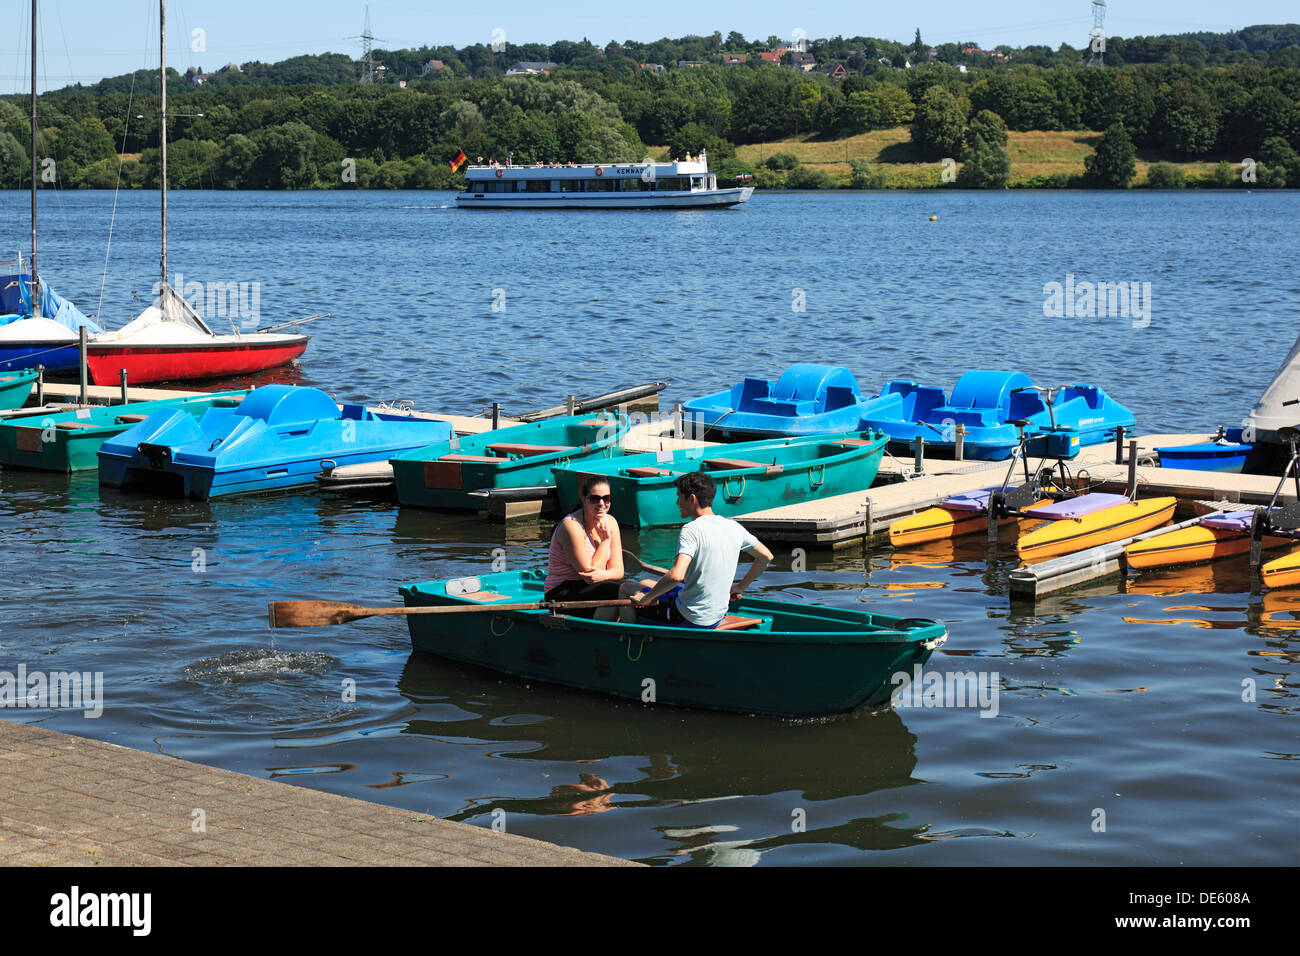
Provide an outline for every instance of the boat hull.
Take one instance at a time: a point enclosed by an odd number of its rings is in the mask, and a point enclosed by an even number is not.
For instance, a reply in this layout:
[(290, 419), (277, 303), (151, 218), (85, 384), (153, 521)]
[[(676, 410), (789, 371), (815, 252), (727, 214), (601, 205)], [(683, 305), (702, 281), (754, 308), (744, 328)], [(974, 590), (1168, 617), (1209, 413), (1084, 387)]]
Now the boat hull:
[(216, 393), (43, 415), (0, 422), (0, 464), (6, 467), (57, 472), (91, 470), (98, 467), (98, 452), (106, 441), (126, 431), (137, 423), (135, 416), (147, 416), (163, 409), (178, 409), (196, 417), (211, 407), (235, 407), (246, 394), (247, 389)]
[[(1226, 557), (1249, 553), (1251, 545), (1250, 534), (1230, 530), (1195, 526), (1129, 545), (1125, 551), (1129, 567), (1137, 570), (1206, 562)], [(1289, 538), (1264, 537), (1263, 547), (1269, 549), (1283, 546), (1291, 542)]]
[(1285, 556), (1264, 564), (1261, 569), (1261, 579), (1264, 586), (1270, 588), (1295, 587), (1300, 584), (1300, 548)]
[(25, 370), (14, 374), (0, 374), (0, 410), (11, 410), (19, 408), (24, 405), (34, 388), (38, 372), (31, 370)]
[(454, 198), (459, 208), (472, 209), (694, 209), (731, 207), (746, 202), (753, 193), (753, 187), (739, 187), (705, 192), (665, 193), (549, 193), (485, 194), (461, 193)]
[(157, 345), (99, 344), (93, 343), (89, 346), (87, 359), (90, 375), (95, 385), (117, 385), (120, 381), (120, 371), (126, 369), (129, 384), (198, 380), (246, 374), (285, 365), (302, 355), (308, 345), (308, 336), (295, 336), (282, 341), (259, 343), (246, 336), (242, 341), (214, 344)]
[(61, 374), (79, 370), (80, 354), (77, 344), (52, 343), (48, 341), (34, 342), (5, 342), (0, 345), (0, 372), (20, 371), (40, 365), (44, 366), (47, 374)]
[[(676, 478), (689, 471), (705, 470), (715, 482), (716, 494), (712, 507), (716, 514), (735, 517), (776, 507), (868, 489), (875, 480), (887, 438), (877, 433), (852, 433), (735, 444), (722, 447), (689, 449), (671, 453), (626, 456), (608, 461), (592, 460), (585, 465), (553, 469), (562, 509), (577, 505), (579, 484), (584, 475), (599, 474), (609, 481), (612, 496), (611, 513), (621, 525), (634, 528), (675, 526), (684, 522), (677, 505)], [(739, 463), (745, 467), (713, 467), (713, 463)]]
[(1156, 448), (1161, 466), (1166, 468), (1238, 474), (1244, 471), (1248, 460), (1253, 452), (1254, 445), (1208, 442), (1194, 445)]
[(1077, 518), (1067, 518), (1052, 522), (1023, 534), (1018, 542), (1017, 551), (1020, 558), (1027, 562), (1034, 562), (1121, 540), (1158, 527), (1172, 517), (1177, 501), (1176, 497), (1162, 497), (1127, 503), (1082, 515)]
[[(886, 705), (902, 678), (924, 663), (947, 632), (937, 622), (755, 599), (742, 601), (731, 613), (761, 619), (760, 627), (746, 630), (705, 630), (604, 622), (534, 611), (447, 615), (407, 615), (413, 650), (487, 667), (525, 679), (538, 680), (656, 704), (799, 718), (821, 716)], [(503, 603), (541, 599), (544, 572), (536, 570), (482, 576), (482, 588)], [(445, 581), (406, 586), (400, 590), (408, 607), (486, 603), (474, 596), (448, 596)]]

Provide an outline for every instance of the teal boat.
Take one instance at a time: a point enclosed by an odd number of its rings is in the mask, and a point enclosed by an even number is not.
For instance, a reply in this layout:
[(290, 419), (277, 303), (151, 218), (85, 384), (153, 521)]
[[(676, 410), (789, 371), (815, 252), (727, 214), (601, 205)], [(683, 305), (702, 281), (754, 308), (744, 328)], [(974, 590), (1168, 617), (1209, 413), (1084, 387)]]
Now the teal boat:
[(485, 432), (478, 435), (455, 438), (408, 452), (391, 459), (399, 504), (444, 509), (483, 510), (483, 498), (470, 495), (477, 490), (551, 486), (554, 482), (551, 468), (594, 459), (598, 461), (617, 455), (629, 424), (626, 414), (606, 412), (595, 415), (571, 416)]
[[(406, 615), (414, 650), (491, 668), (508, 674), (658, 704), (798, 718), (815, 717), (885, 706), (904, 675), (910, 676), (946, 638), (946, 629), (936, 621), (876, 614), (863, 610), (815, 607), (793, 602), (744, 598), (718, 629), (708, 630), (597, 621), (540, 610)], [(544, 570), (531, 570), (409, 585), (400, 589), (407, 606), (482, 605), (543, 601)]]
[(98, 451), (105, 442), (141, 422), (154, 412), (177, 409), (197, 418), (210, 408), (235, 408), (249, 391), (245, 389), (134, 403), (86, 408), (60, 413), (32, 416), (0, 422), (0, 462), (3, 466), (57, 472), (67, 472), (96, 469), (98, 465)]
[(11, 410), (20, 408), (24, 405), (34, 387), (38, 373), (34, 370), (25, 370), (14, 374), (0, 375), (0, 410)]
[(875, 479), (888, 438), (880, 432), (870, 431), (741, 443), (628, 456), (553, 468), (561, 505), (567, 509), (577, 505), (580, 481), (585, 475), (598, 474), (608, 478), (612, 495), (611, 512), (621, 525), (636, 528), (677, 525), (683, 522), (677, 507), (674, 481), (684, 473), (704, 470), (714, 479), (717, 489), (712, 510), (723, 516), (736, 516), (795, 503), (868, 489)]

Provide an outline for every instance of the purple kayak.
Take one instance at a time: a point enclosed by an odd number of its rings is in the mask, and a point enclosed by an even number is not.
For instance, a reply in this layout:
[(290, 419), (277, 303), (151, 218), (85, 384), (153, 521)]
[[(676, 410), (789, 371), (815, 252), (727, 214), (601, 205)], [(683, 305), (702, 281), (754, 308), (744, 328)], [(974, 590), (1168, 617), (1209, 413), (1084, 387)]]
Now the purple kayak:
[(1235, 531), (1247, 534), (1250, 530), (1254, 514), (1254, 509), (1243, 509), (1204, 519), (1201, 523), (1204, 527), (1218, 530)]
[(1126, 496), (1118, 494), (1091, 493), (1074, 498), (1032, 509), (1032, 517), (1050, 520), (1076, 519), (1102, 510), (1130, 502)]

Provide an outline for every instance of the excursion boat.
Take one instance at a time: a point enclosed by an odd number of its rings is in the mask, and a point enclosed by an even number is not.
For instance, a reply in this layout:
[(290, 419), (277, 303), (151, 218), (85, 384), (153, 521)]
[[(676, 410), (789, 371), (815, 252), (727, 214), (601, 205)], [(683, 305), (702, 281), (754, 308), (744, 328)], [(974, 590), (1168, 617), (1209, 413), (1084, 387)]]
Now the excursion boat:
[[(948, 398), (943, 389), (900, 379), (888, 383), (859, 427), (879, 429), (890, 435), (890, 451), (900, 454), (914, 450), (917, 440), (923, 437), (927, 451), (940, 456), (955, 454), (957, 425), (964, 426), (963, 458), (978, 460), (1004, 460), (1011, 457), (1020, 445), (1020, 433), (1013, 421), (1026, 422), (1024, 433), (1031, 438), (1027, 453), (1058, 458), (1073, 458), (1083, 447), (1113, 440), (1118, 426), (1131, 430), (1136, 424), (1134, 415), (1095, 385), (1073, 385), (1054, 390), (1038, 389), (1024, 372), (972, 370), (961, 375)], [(1042, 392), (1052, 392), (1045, 402)]]
[[(816, 717), (887, 705), (901, 675), (911, 675), (947, 637), (944, 626), (934, 621), (744, 597), (717, 629), (706, 630), (600, 621), (554, 613), (547, 609), (451, 614), (407, 614), (413, 650), (486, 667), (521, 678), (570, 686), (635, 700), (645, 700), (647, 678), (654, 681), (655, 703), (796, 718)], [(544, 601), (544, 569), (407, 585), (400, 590), (407, 607), (508, 604)]]
[(621, 525), (634, 528), (681, 525), (674, 480), (687, 472), (706, 471), (717, 485), (713, 508), (718, 515), (733, 516), (869, 488), (876, 477), (887, 439), (876, 431), (733, 444), (722, 448), (700, 447), (607, 459), (593, 459), (581, 464), (552, 468), (562, 508), (577, 504), (581, 478), (594, 474), (608, 478), (612, 496), (610, 512)]
[(11, 410), (21, 408), (27, 400), (35, 386), (38, 373), (33, 370), (25, 370), (15, 375), (0, 375), (0, 410)]
[(143, 421), (150, 415), (161, 410), (180, 410), (196, 418), (209, 408), (234, 408), (248, 394), (248, 390), (237, 390), (177, 398), (95, 407), (0, 422), (0, 464), (9, 467), (58, 472), (70, 472), (98, 468), (98, 451), (104, 442)]
[(254, 390), (234, 407), (211, 407), (198, 418), (180, 409), (161, 410), (102, 444), (98, 454), (100, 484), (121, 487), (157, 485), (179, 489), (185, 496), (201, 499), (311, 485), (323, 466), (386, 460), (397, 453), (451, 437), (450, 423), (375, 412), (359, 404), (337, 405), (323, 390), (271, 384)]
[(878, 403), (877, 399), (863, 397), (856, 378), (846, 368), (800, 363), (787, 368), (776, 381), (750, 377), (726, 390), (691, 400), (683, 404), (683, 422), (690, 429), (689, 434), (700, 440), (745, 440), (847, 432), (857, 430), (859, 423)]
[(660, 162), (520, 166), (506, 165), (472, 165), (465, 168), (466, 189), (455, 197), (458, 206), (464, 208), (610, 208), (629, 209), (729, 207), (747, 201), (754, 191), (754, 186), (717, 188), (716, 175), (708, 170), (706, 150), (697, 159)]
[(494, 430), (472, 436), (458, 437), (396, 456), (391, 460), (399, 504), (444, 509), (483, 510), (483, 497), (470, 494), (478, 490), (554, 486), (552, 466), (565, 466), (593, 458), (607, 459), (617, 454), (629, 424), (625, 414), (607, 412), (596, 415), (572, 416)]

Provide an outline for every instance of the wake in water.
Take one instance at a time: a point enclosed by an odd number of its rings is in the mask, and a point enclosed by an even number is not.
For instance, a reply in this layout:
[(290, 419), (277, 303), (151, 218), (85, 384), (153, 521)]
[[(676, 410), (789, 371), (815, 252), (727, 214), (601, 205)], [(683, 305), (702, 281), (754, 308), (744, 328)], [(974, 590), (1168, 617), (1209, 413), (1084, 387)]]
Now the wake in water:
[(214, 684), (227, 684), (239, 681), (305, 675), (322, 676), (338, 663), (334, 658), (320, 652), (285, 652), (266, 649), (231, 651), (216, 657), (203, 659), (185, 668), (184, 675), (186, 679), (197, 683)]

